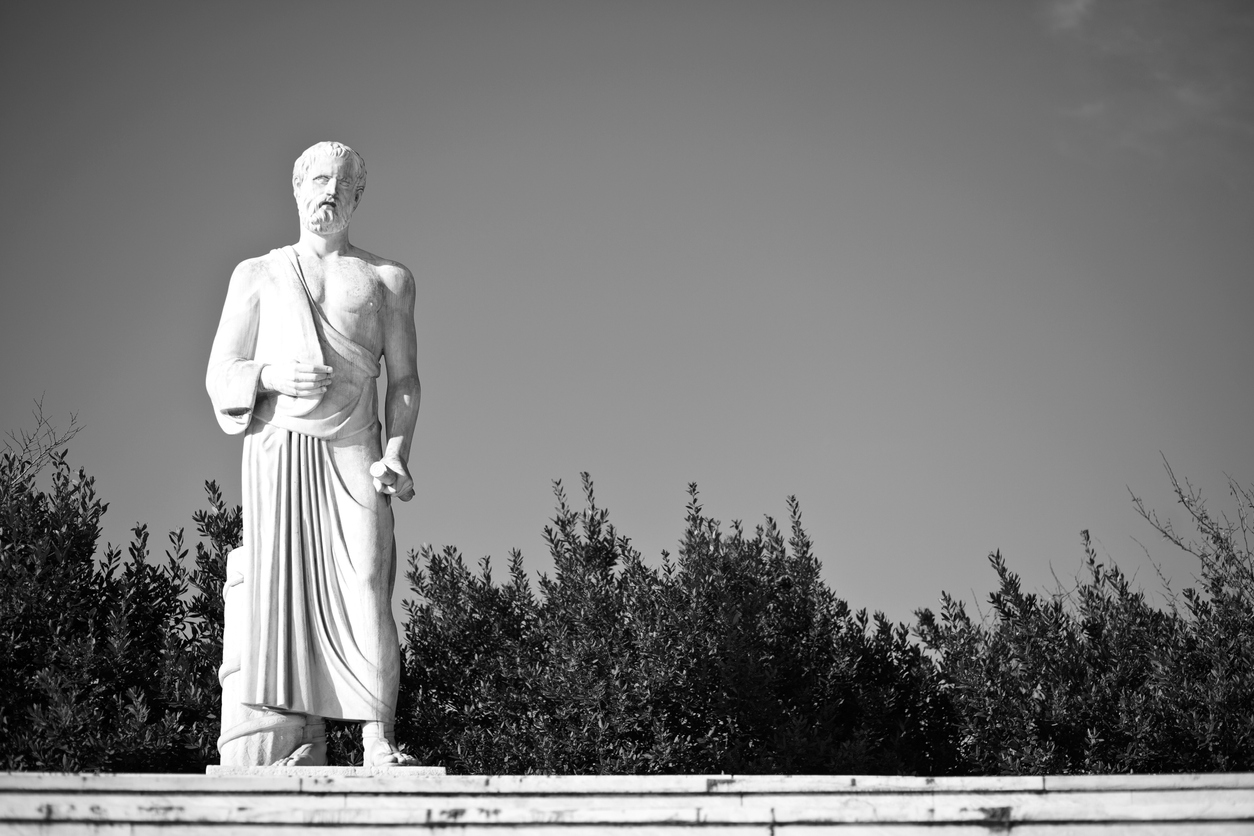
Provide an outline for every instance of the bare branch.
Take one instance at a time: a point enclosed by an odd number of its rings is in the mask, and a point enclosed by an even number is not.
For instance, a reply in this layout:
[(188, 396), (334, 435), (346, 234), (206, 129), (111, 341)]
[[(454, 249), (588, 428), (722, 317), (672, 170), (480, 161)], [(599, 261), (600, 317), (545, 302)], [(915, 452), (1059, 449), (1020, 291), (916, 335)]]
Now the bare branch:
[(76, 413), (71, 413), (68, 428), (60, 431), (44, 413), (42, 396), (35, 400), (33, 409), (34, 425), (33, 430), (20, 429), (6, 432), (5, 455), (11, 457), (15, 466), (9, 471), (9, 487), (31, 479), (47, 465), (83, 428), (78, 423)]

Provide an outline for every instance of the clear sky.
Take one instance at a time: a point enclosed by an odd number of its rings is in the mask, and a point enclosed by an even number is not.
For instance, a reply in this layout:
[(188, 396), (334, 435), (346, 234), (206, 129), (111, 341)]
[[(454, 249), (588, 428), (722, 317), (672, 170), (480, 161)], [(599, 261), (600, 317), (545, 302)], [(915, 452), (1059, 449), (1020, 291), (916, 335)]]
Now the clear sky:
[(104, 538), (119, 544), (137, 519), (150, 524), (159, 551), (169, 528), (188, 525), (210, 477), (238, 502), (240, 441), (218, 431), (203, 384), (205, 362), (233, 265), (297, 239), (290, 165), (314, 141), (340, 139), (364, 154), (370, 178), (352, 229), (355, 244), (408, 265), (417, 277), (419, 361), (425, 395), (411, 461), (418, 496), (398, 509), (398, 548), (454, 544), (471, 560), (520, 547), (532, 571), (549, 568), (540, 530), (552, 514), (551, 480), (561, 478), (576, 497), (579, 471), (590, 471), (613, 521), (649, 559), (678, 544), (689, 481), (698, 482), (709, 514), (753, 525), (797, 495), (830, 584), (852, 604), (905, 618), (946, 591), (983, 600), (993, 580), (985, 555), (998, 548), (1034, 589), (1080, 568), (1080, 530), (1149, 589), (1159, 586), (1138, 539), (1182, 586), (1197, 568), (1159, 543), (1131, 508), (1129, 489), (1175, 517), (1160, 454), (1225, 509), (1226, 474), (1254, 482), (1254, 4), (1208, 0), (697, 2), (91, 2), (10, 1), (1, 8), (4, 296), (0, 302), (0, 428), (26, 427), (35, 398), (63, 425), (74, 411), (86, 428), (70, 449), (110, 503)]

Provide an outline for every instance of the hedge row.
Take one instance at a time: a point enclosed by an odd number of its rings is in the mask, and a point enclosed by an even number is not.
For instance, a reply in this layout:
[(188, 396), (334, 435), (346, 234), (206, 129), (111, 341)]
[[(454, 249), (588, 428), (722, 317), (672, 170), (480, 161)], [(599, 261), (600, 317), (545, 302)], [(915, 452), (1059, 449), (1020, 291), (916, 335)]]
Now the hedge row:
[[(794, 498), (785, 530), (768, 518), (752, 532), (708, 518), (692, 485), (685, 532), (676, 554), (650, 566), (614, 528), (584, 475), (582, 510), (575, 511), (558, 482), (556, 514), (545, 532), (555, 571), (532, 587), (516, 551), (499, 583), (487, 558), (472, 570), (454, 548), (410, 554), (398, 736), (423, 761), (463, 773), (803, 773), (986, 774), (1217, 771), (1254, 770), (1254, 567), (1248, 543), (1254, 493), (1233, 482), (1237, 522), (1211, 517), (1197, 494), (1171, 481), (1201, 540), (1187, 541), (1139, 505), (1144, 517), (1171, 541), (1197, 555), (1200, 585), (1156, 608), (1116, 567), (1102, 566), (1084, 536), (1088, 576), (1052, 596), (1026, 593), (999, 553), (990, 557), (999, 582), (987, 618), (976, 622), (946, 593), (938, 613), (920, 609), (912, 627), (852, 609), (825, 584)], [(240, 509), (226, 506), (215, 483), (206, 483), (209, 507), (193, 516), (199, 540), (190, 554), (181, 531), (171, 534), (164, 561), (151, 558), (146, 529), (137, 526), (127, 554), (96, 551), (105, 504), (96, 496), (93, 479), (67, 465), (63, 443), (36, 444), (26, 435), (0, 458), (0, 665), (10, 684), (0, 691), (0, 769), (197, 772), (215, 761), (224, 555), (240, 541)], [(351, 728), (332, 723), (332, 757), (343, 763), (361, 755)]]

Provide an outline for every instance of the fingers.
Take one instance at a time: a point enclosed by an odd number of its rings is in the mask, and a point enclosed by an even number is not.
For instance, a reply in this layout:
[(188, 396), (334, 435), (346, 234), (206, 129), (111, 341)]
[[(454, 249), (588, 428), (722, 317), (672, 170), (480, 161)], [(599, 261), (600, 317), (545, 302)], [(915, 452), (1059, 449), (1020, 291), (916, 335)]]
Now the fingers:
[(415, 489), (411, 480), (408, 485), (403, 486), (395, 485), (386, 485), (377, 479), (373, 479), (373, 486), (377, 493), (389, 496), (393, 496), (402, 501), (409, 502), (415, 495)]
[(408, 501), (413, 498), (415, 492), (413, 480), (406, 471), (402, 473), (396, 474), (396, 478), (391, 487), (392, 494), (402, 501)]
[(413, 498), (415, 494), (413, 479), (405, 475), (394, 487), (396, 497), (400, 500), (407, 502)]
[(381, 460), (371, 464), (369, 471), (372, 478), (372, 484), (376, 492), (387, 495), (392, 495), (396, 492), (392, 485), (396, 482), (397, 474), (391, 470), (385, 462)]
[(294, 381), (302, 381), (325, 382), (330, 380), (333, 375), (333, 370), (329, 366), (294, 363), (291, 370), (291, 379)]
[(369, 469), (374, 489), (379, 493), (390, 496), (395, 496), (402, 501), (409, 501), (414, 495), (413, 481), (403, 463), (380, 460), (372, 464)]
[(293, 397), (309, 397), (324, 394), (330, 386), (327, 384), (299, 383), (288, 384), (277, 387), (277, 391)]
[(307, 364), (295, 364), (292, 371), (291, 382), (294, 388), (302, 392), (310, 394), (325, 392), (329, 387), (332, 374), (330, 368), (325, 366), (314, 366)]
[(325, 365), (294, 362), (289, 366), (283, 368), (283, 380), (277, 382), (278, 391), (294, 397), (309, 397), (325, 393), (329, 387), (333, 371), (331, 367)]

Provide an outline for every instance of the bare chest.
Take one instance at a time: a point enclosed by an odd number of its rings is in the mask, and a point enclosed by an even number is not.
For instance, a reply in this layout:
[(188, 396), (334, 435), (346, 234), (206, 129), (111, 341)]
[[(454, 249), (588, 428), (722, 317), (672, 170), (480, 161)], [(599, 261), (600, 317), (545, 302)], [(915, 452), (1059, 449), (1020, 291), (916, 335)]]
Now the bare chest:
[(375, 352), (380, 351), (380, 313), (383, 301), (383, 290), (381, 282), (373, 269), (361, 261), (313, 262), (302, 260), (302, 268), (309, 293), (330, 324), (350, 339)]

